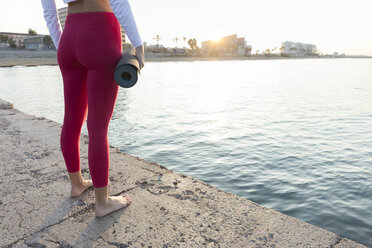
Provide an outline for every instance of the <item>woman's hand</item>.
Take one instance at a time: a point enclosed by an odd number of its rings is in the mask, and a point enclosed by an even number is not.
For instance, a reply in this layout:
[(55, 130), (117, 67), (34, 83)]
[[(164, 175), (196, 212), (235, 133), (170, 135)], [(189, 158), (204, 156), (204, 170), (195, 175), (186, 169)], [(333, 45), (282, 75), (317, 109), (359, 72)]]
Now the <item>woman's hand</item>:
[(144, 59), (145, 61), (144, 56), (144, 48), (142, 44), (141, 46), (140, 46), (136, 48), (135, 49), (135, 54), (139, 62), (140, 71), (144, 66), (144, 61), (145, 63)]

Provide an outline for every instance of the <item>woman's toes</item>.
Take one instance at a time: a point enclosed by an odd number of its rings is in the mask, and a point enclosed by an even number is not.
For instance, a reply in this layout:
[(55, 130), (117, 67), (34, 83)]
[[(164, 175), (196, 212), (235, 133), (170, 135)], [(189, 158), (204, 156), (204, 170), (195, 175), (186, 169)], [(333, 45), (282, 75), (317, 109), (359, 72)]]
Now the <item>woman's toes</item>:
[(109, 202), (108, 204), (104, 206), (100, 206), (96, 205), (95, 209), (95, 213), (96, 217), (102, 217), (112, 212), (116, 211), (125, 207), (131, 204), (132, 201), (131, 200), (128, 195), (122, 195), (118, 196), (109, 196)]
[(127, 201), (127, 202), (131, 203), (132, 201), (130, 197), (128, 195), (124, 194), (123, 196)]

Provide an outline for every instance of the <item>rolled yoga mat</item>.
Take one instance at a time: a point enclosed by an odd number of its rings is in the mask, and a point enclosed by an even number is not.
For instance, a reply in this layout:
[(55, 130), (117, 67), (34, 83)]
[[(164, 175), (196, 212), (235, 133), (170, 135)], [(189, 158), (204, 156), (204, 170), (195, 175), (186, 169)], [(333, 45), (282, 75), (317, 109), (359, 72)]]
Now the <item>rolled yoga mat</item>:
[(139, 63), (136, 56), (135, 55), (134, 51), (128, 51), (123, 54), (114, 72), (114, 78), (117, 84), (120, 86), (125, 88), (129, 88), (135, 85), (138, 79), (139, 65)]

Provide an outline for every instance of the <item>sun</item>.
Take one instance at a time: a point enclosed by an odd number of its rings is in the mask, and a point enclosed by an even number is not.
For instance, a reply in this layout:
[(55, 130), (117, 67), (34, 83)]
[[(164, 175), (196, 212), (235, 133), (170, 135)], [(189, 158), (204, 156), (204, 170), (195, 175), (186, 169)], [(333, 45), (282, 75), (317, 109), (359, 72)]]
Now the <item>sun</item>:
[(221, 38), (221, 37), (214, 36), (211, 40), (216, 43), (220, 42)]
[(212, 40), (218, 42), (221, 38), (221, 37), (217, 35), (213, 35), (215, 36), (212, 36)]
[(219, 38), (217, 39), (216, 39), (211, 40), (215, 43), (219, 43), (221, 39)]
[(224, 36), (220, 34), (222, 33), (218, 30), (210, 30), (210, 32), (208, 32), (208, 40), (218, 43), (216, 42), (219, 42), (221, 38), (222, 37)]

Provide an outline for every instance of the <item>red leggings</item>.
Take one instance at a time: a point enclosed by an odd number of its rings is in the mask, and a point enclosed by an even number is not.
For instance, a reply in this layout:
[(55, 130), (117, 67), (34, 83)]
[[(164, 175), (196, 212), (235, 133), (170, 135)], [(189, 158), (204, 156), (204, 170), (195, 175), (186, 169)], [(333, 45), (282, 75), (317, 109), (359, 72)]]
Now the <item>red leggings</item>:
[(89, 135), (88, 160), (91, 177), (95, 188), (107, 186), (109, 181), (109, 159), (108, 126), (113, 113), (119, 87), (114, 80), (113, 75), (115, 68), (121, 57), (122, 48), (120, 25), (113, 12), (86, 12), (82, 13), (67, 14), (65, 25), (57, 51), (57, 59), (62, 75), (64, 87), (64, 100), (65, 106), (64, 119), (60, 139), (61, 148), (68, 172), (72, 173), (80, 171), (80, 138), (81, 130), (87, 114), (87, 127)]

